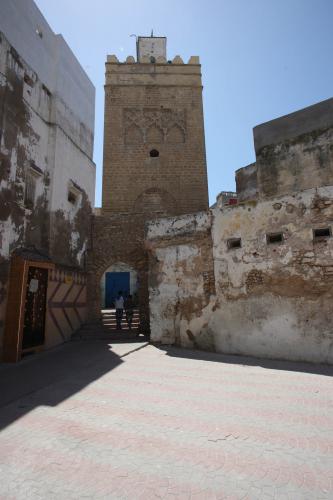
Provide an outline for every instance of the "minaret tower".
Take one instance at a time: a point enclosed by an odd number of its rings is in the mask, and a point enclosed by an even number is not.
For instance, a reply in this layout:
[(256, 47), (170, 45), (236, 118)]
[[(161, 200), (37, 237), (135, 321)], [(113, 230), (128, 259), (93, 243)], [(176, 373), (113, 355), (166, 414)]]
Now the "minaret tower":
[(118, 213), (141, 214), (145, 220), (160, 216), (184, 214), (208, 209), (208, 197), (202, 95), (201, 68), (198, 57), (191, 57), (186, 65), (179, 55), (168, 61), (166, 54), (166, 37), (143, 37), (137, 37), (137, 60), (130, 55), (125, 62), (121, 62), (113, 55), (107, 57), (105, 91), (105, 113), (102, 214), (109, 215)]

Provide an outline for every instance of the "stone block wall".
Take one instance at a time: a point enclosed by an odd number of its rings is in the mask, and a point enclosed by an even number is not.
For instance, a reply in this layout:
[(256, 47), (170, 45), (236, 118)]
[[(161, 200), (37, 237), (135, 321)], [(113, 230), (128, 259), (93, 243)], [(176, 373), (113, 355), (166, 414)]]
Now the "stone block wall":
[(200, 66), (197, 62), (193, 64), (175, 63), (120, 63), (115, 59), (109, 57), (106, 66), (104, 152), (103, 173), (103, 194), (102, 209), (104, 214), (111, 213), (127, 212), (147, 214), (148, 218), (154, 215), (166, 215), (187, 213), (208, 208), (208, 197), (202, 101), (202, 88)]
[(144, 240), (145, 222), (140, 215), (130, 214), (113, 214), (115, 215), (101, 216), (96, 215), (92, 217), (92, 233), (91, 246), (88, 252), (87, 266), (88, 270), (88, 287), (89, 319), (94, 320), (101, 317), (101, 307), (103, 307), (104, 299), (101, 295), (102, 285), (101, 281), (105, 272), (112, 266), (121, 265), (122, 270), (126, 270), (126, 265), (136, 272), (138, 283), (138, 295), (141, 325), (144, 331), (148, 331), (149, 327), (148, 294), (148, 256), (144, 244)]

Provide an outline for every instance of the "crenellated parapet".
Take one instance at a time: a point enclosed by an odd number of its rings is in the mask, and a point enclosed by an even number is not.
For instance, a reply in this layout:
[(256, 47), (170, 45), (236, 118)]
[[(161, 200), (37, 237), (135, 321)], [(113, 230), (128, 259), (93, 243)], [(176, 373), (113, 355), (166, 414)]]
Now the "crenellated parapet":
[(155, 58), (151, 56), (146, 55), (141, 57), (140, 61), (136, 61), (135, 56), (128, 56), (125, 61), (119, 61), (116, 55), (112, 54), (113, 55), (107, 55), (107, 64), (120, 64), (125, 65), (130, 64), (143, 65), (141, 64), (158, 65), (196, 65), (196, 66), (200, 65), (200, 61), (199, 56), (191, 56), (186, 64), (181, 56), (177, 55), (171, 60), (167, 60), (167, 58), (163, 56), (159, 56)]
[(137, 62), (133, 56), (128, 56), (125, 61), (119, 61), (115, 55), (108, 55), (106, 63), (106, 75), (105, 82), (106, 86), (147, 85), (153, 85), (198, 87), (202, 88), (201, 75), (201, 67), (198, 56), (191, 56), (188, 62), (184, 63), (183, 59), (178, 55), (171, 60), (167, 60), (164, 56), (159, 56), (155, 58), (152, 56), (142, 55)]

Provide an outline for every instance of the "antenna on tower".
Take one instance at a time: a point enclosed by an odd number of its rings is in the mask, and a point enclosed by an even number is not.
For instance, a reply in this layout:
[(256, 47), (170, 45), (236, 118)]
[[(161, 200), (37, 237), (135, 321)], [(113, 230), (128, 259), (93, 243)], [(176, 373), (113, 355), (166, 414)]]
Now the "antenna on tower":
[(130, 37), (135, 37), (136, 39), (136, 48), (137, 62), (139, 62), (138, 46), (138, 36), (135, 34), (131, 34)]
[(151, 31), (151, 37), (155, 36), (153, 34), (153, 28)]

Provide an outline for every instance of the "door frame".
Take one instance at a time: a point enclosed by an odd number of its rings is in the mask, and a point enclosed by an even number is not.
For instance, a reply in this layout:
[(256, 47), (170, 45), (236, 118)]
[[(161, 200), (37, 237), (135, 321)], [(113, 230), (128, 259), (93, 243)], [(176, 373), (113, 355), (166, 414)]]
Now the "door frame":
[[(121, 274), (125, 275), (126, 273), (128, 280), (128, 284), (127, 289), (128, 287), (128, 293), (131, 293), (130, 284), (130, 271), (109, 271), (105, 272), (105, 294), (104, 299), (105, 309), (109, 309), (111, 307), (107, 307), (107, 276), (112, 274), (117, 275)], [(116, 290), (116, 295), (119, 288), (120, 290), (121, 288), (124, 295), (125, 290), (122, 289), (123, 287), (119, 286), (117, 292)]]
[[(10, 268), (7, 300), (5, 321), (3, 354), (5, 362), (17, 362), (21, 360), (22, 353), (40, 350), (43, 346), (38, 346), (22, 351), (22, 345), (24, 321), (25, 305), (26, 292), (29, 266), (49, 269), (54, 268), (54, 264), (50, 262), (27, 260), (19, 256), (13, 256), (11, 260)], [(46, 306), (45, 315), (47, 310), (47, 301)]]

